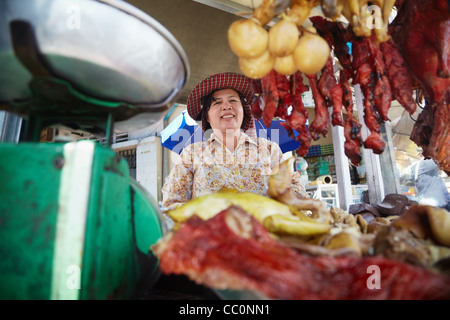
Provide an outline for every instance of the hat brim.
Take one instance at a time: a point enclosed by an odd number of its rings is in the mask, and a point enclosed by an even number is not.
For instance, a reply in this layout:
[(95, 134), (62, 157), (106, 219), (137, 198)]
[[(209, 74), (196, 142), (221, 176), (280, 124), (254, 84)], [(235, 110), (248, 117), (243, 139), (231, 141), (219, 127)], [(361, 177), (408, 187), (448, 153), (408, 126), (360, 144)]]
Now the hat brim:
[[(203, 97), (216, 90), (230, 88), (239, 91), (244, 97), (247, 103), (244, 107), (251, 113), (249, 104), (251, 101), (253, 95), (249, 78), (241, 74), (233, 73), (219, 73), (208, 77), (196, 85), (189, 95), (187, 101), (187, 111), (190, 117), (197, 120), (202, 111), (202, 106), (201, 101)], [(252, 117), (251, 120), (244, 124), (244, 131), (255, 126)]]

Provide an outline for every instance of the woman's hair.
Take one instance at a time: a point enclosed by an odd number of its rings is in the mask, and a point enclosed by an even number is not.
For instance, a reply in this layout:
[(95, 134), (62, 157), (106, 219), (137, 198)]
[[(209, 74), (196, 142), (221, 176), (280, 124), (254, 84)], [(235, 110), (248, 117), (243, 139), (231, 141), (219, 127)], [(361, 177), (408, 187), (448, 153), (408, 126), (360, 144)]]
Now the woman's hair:
[[(207, 115), (212, 103), (214, 100), (213, 94), (217, 91), (219, 91), (227, 88), (220, 88), (222, 89), (217, 89), (211, 92), (207, 95), (201, 98), (202, 109), (201, 113), (202, 128), (203, 132), (205, 132), (210, 129), (211, 129), (211, 125), (207, 119)], [(245, 108), (245, 105), (247, 105), (247, 102), (246, 102), (243, 94), (233, 88), (229, 88), (237, 92), (239, 96), (243, 109), (243, 120), (241, 125), (241, 129), (245, 128), (244, 127), (244, 124), (251, 119), (252, 115), (250, 113), (248, 108)]]

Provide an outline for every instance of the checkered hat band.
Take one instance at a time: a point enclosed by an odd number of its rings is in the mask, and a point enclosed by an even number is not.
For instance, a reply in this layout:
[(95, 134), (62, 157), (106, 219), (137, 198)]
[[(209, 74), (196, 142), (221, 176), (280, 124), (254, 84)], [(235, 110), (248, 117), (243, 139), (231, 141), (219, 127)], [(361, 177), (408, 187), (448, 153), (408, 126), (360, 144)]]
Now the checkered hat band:
[[(207, 78), (198, 84), (191, 92), (187, 101), (187, 110), (192, 119), (196, 119), (202, 109), (201, 100), (206, 95), (215, 90), (229, 88), (235, 89), (243, 94), (248, 103), (251, 101), (252, 93), (249, 79), (243, 75), (232, 73), (219, 73), (221, 74), (216, 74)], [(244, 124), (244, 131), (248, 131), (248, 129), (254, 128), (254, 121), (249, 121)], [(249, 104), (244, 106), (251, 114)]]

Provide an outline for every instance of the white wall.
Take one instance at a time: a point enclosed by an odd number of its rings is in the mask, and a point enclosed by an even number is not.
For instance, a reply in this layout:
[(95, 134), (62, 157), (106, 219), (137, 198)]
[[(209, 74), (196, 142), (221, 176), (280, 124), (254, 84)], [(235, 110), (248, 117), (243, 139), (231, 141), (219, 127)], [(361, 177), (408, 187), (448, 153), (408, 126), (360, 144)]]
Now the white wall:
[(111, 149), (118, 151), (128, 149), (136, 149), (136, 180), (153, 198), (157, 202), (161, 201), (162, 173), (162, 148), (159, 137), (155, 136), (151, 136), (138, 140), (134, 140), (113, 144)]
[(162, 165), (162, 148), (159, 137), (152, 136), (142, 139), (137, 146), (136, 155), (136, 179), (153, 197), (158, 203), (161, 199)]

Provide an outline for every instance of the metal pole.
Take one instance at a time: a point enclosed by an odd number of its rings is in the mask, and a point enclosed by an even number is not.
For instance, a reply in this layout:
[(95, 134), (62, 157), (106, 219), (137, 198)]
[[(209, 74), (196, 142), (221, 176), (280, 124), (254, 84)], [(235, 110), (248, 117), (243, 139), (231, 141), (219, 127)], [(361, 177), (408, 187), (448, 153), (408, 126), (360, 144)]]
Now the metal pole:
[(399, 176), (397, 172), (396, 164), (396, 160), (394, 151), (394, 147), (392, 137), (392, 131), (390, 125), (386, 122), (384, 125), (384, 129), (386, 130), (387, 148), (381, 159), (383, 162), (383, 168), (385, 168), (384, 173), (388, 172), (387, 173), (388, 175), (387, 179), (384, 179), (386, 183), (384, 185), (386, 194), (392, 193), (395, 194), (401, 194), (401, 189), (399, 180)]
[(5, 111), (0, 111), (0, 142), (11, 142), (15, 143), (19, 142), (20, 133), (22, 125), (22, 118), (9, 112)]
[[(340, 208), (347, 211), (353, 202), (352, 198), (351, 181), (350, 173), (349, 168), (349, 161), (347, 156), (345, 155), (344, 146), (345, 139), (344, 134), (344, 128), (341, 126), (335, 126), (331, 125), (331, 132), (332, 136), (333, 146), (335, 161), (336, 175), (338, 188), (339, 204)], [(330, 122), (331, 120), (331, 113), (330, 115)]]
[[(374, 154), (371, 149), (362, 148), (364, 161), (366, 168), (366, 177), (368, 188), (369, 196), (369, 200), (370, 204), (374, 204), (381, 203), (385, 196), (384, 192), (384, 188), (382, 180), (382, 175), (380, 163), (379, 155)], [(356, 103), (358, 115), (358, 119), (364, 119), (363, 95), (360, 88), (360, 84), (354, 85)], [(366, 122), (359, 120), (362, 126), (361, 130), (363, 141), (369, 136), (370, 132), (365, 123)]]

